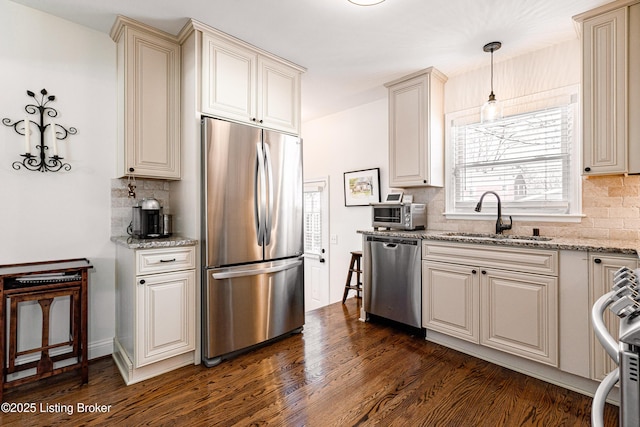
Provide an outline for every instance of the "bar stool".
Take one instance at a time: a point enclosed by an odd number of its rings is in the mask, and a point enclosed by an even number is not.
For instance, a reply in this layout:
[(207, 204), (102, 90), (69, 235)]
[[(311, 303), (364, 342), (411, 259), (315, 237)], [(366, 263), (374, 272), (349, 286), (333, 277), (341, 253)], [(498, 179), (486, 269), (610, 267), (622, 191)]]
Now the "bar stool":
[[(346, 300), (349, 290), (356, 290), (356, 297), (361, 298), (360, 294), (362, 290), (361, 274), (362, 274), (361, 264), (362, 252), (360, 251), (351, 251), (351, 259), (348, 273), (345, 286), (342, 303), (344, 304)], [(354, 285), (351, 284), (352, 278), (354, 271), (356, 274), (356, 284)]]

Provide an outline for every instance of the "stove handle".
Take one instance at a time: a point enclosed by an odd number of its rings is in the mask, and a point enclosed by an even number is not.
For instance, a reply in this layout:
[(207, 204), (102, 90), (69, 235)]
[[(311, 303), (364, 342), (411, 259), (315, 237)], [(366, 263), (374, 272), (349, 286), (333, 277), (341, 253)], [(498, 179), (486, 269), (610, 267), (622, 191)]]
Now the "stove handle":
[(616, 293), (612, 291), (606, 294), (605, 294), (598, 299), (593, 306), (591, 312), (591, 320), (596, 336), (610, 357), (619, 365), (619, 361), (618, 344), (615, 339), (611, 336), (604, 323), (603, 318), (606, 308), (614, 302), (613, 297)]
[(598, 387), (593, 398), (591, 415), (592, 427), (604, 427), (604, 410), (607, 396), (619, 380), (619, 368), (612, 371), (606, 376)]

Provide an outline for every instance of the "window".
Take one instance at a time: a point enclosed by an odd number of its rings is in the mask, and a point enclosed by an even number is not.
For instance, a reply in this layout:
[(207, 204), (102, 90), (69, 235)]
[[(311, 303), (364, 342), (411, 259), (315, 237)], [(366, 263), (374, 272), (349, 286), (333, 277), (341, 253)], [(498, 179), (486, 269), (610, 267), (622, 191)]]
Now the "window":
[[(539, 218), (544, 216), (559, 217), (578, 216), (580, 208), (580, 177), (578, 165), (579, 160), (577, 110), (577, 88), (571, 87), (513, 100), (505, 104), (505, 114), (510, 114), (499, 121), (480, 124), (478, 111), (447, 114), (449, 154), (447, 158), (447, 217), (474, 213), (474, 208), (484, 191), (493, 191), (500, 195), (504, 214)], [(486, 202), (494, 203), (487, 198)]]
[(320, 254), (322, 245), (322, 232), (321, 209), (321, 190), (311, 191), (307, 191), (305, 188), (304, 197), (304, 252), (310, 254)]

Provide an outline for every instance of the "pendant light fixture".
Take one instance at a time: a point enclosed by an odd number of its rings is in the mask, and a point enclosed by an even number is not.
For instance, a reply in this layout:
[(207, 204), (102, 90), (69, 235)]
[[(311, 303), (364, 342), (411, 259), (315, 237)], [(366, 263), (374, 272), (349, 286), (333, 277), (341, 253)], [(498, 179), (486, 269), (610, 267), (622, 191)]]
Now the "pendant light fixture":
[(349, 2), (361, 6), (369, 6), (378, 4), (383, 2), (385, 0), (349, 0)]
[(484, 52), (491, 52), (491, 91), (488, 99), (481, 109), (481, 123), (491, 122), (502, 118), (502, 106), (496, 98), (493, 89), (493, 52), (501, 48), (501, 42), (491, 42), (483, 46)]

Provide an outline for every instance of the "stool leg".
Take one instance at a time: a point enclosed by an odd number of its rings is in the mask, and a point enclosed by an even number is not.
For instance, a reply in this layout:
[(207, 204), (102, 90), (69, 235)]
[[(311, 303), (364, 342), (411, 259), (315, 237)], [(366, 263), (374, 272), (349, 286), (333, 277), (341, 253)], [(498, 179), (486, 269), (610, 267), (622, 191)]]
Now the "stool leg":
[(353, 270), (355, 262), (356, 261), (354, 256), (352, 255), (351, 259), (348, 273), (345, 286), (342, 302), (344, 304), (346, 300), (350, 286), (350, 282), (351, 284)]
[(361, 265), (361, 258), (359, 257), (357, 258), (356, 267), (357, 271), (356, 278), (357, 293), (357, 297), (361, 297), (362, 287), (361, 276), (362, 272)]

